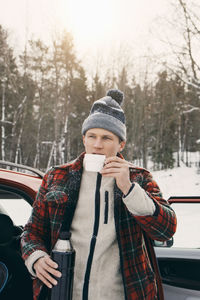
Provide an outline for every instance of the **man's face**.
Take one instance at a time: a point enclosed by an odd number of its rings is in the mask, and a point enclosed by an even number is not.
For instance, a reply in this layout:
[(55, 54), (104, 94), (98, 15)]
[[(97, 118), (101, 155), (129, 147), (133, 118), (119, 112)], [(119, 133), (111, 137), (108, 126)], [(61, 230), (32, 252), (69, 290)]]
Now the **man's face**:
[(122, 151), (125, 145), (125, 141), (120, 142), (118, 137), (116, 135), (109, 131), (104, 129), (98, 128), (92, 128), (94, 129), (89, 129), (83, 137), (83, 141), (85, 148), (86, 153), (91, 154), (99, 154), (104, 155), (108, 158), (109, 157), (116, 156), (117, 153)]

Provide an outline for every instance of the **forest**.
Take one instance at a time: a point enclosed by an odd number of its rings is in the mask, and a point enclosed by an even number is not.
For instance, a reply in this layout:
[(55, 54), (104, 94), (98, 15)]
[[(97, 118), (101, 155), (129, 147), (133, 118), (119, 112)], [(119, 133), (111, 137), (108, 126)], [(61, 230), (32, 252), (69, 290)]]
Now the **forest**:
[(127, 135), (127, 143), (123, 155), (129, 160), (148, 169), (148, 161), (152, 160), (154, 170), (168, 169), (180, 165), (181, 159), (188, 167), (190, 163), (189, 152), (200, 152), (200, 128), (199, 124), (200, 112), (200, 63), (198, 53), (200, 46), (200, 19), (196, 7), (188, 7), (184, 1), (177, 0), (176, 12), (179, 16), (175, 21), (178, 37), (177, 41), (166, 39), (166, 50), (170, 56), (169, 61), (154, 57), (157, 66), (153, 74), (144, 67), (143, 77), (139, 79), (137, 75), (130, 71), (128, 63), (121, 64), (117, 71), (113, 72), (113, 66), (108, 65), (103, 77), (99, 69), (90, 80), (87, 71), (77, 56), (72, 34), (64, 30), (50, 45), (39, 39), (29, 40), (21, 54), (16, 54), (9, 42), (9, 33), (0, 24), (0, 159), (27, 165), (44, 170), (53, 165), (62, 164), (75, 158), (84, 150), (82, 142), (81, 131), (82, 123), (89, 113), (92, 103), (105, 95), (107, 90), (111, 88), (117, 88), (123, 91), (125, 96), (123, 107), (126, 115)]

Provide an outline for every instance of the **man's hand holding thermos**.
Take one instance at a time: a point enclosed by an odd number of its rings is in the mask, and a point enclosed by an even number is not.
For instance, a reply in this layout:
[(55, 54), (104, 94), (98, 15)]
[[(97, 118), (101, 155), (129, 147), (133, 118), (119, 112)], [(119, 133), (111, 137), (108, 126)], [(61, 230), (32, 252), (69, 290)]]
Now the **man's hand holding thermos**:
[(34, 268), (37, 276), (47, 287), (51, 289), (51, 300), (72, 300), (73, 288), (74, 269), (75, 261), (75, 251), (72, 247), (70, 240), (71, 234), (70, 232), (65, 232), (61, 231), (58, 239), (52, 252), (51, 259), (48, 255), (41, 258), (34, 264)]
[(48, 255), (46, 255), (37, 260), (35, 264), (34, 265), (34, 271), (36, 272), (37, 278), (39, 278), (48, 288), (52, 288), (55, 285), (57, 285), (57, 280), (54, 278), (58, 278), (62, 276), (61, 272), (57, 270), (58, 266)]

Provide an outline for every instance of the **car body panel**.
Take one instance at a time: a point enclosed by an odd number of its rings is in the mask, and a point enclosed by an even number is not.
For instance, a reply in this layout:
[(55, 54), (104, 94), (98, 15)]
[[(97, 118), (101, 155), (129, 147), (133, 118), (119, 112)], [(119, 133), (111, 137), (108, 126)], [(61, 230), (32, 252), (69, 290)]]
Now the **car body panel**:
[(177, 196), (179, 197), (174, 196), (172, 198), (171, 196), (168, 200), (168, 201), (170, 204), (175, 203), (200, 203), (200, 196), (190, 196), (192, 197), (186, 196)]

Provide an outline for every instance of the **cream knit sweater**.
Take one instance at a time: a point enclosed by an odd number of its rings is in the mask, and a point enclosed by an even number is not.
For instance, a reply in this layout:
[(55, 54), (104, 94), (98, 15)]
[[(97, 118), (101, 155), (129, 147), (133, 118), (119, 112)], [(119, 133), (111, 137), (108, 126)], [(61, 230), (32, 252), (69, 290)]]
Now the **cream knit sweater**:
[[(113, 191), (114, 187), (114, 178), (102, 177), (100, 192), (100, 209), (99, 228), (91, 268), (88, 296), (89, 300), (124, 300), (124, 291), (120, 266), (119, 248), (117, 243), (114, 218), (114, 195)], [(82, 177), (79, 197), (74, 217), (71, 225), (72, 243), (76, 251), (76, 258), (74, 279), (73, 300), (83, 300), (82, 296), (85, 274), (88, 260), (88, 256), (90, 252), (90, 244), (93, 233), (93, 228), (95, 216), (95, 196), (97, 173), (84, 171)], [(155, 210), (155, 207), (153, 202), (139, 185), (135, 183), (135, 186), (128, 196), (123, 199), (129, 210), (136, 215), (145, 215), (153, 214)], [(104, 196), (107, 192), (108, 197)]]

